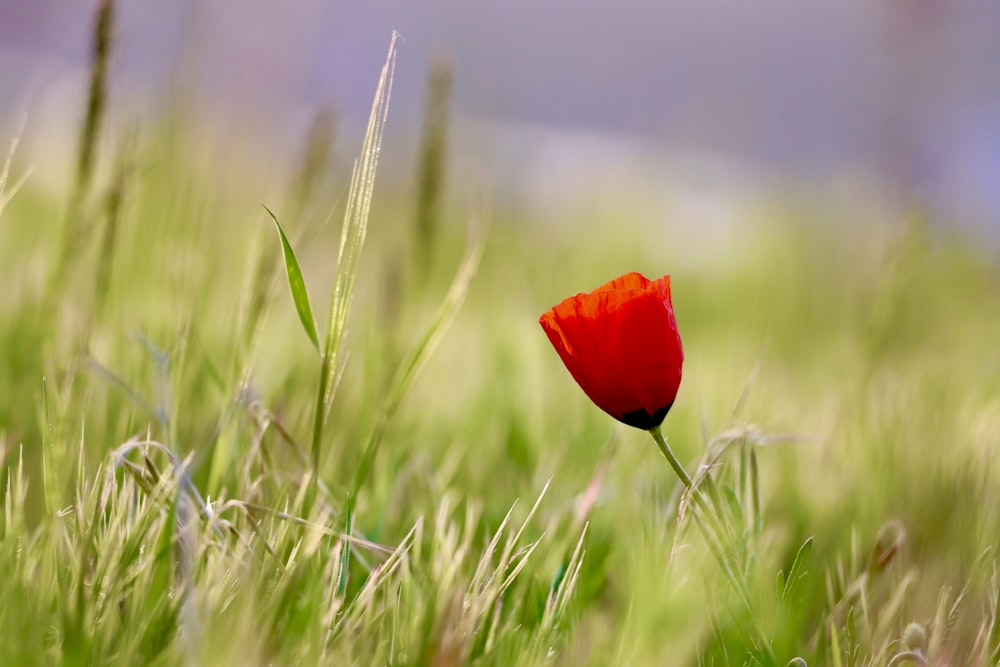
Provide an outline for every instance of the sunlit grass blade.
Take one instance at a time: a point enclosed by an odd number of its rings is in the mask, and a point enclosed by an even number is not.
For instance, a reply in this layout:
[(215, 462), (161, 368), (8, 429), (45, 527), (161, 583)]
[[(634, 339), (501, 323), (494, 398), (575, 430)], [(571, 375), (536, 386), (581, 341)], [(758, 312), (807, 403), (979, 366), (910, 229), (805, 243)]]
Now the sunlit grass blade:
[(287, 276), (295, 307), (304, 330), (316, 350), (320, 352), (319, 338), (307, 289), (301, 269), (292, 247), (276, 216), (267, 206), (262, 204), (274, 223), (280, 238)]
[(323, 349), (321, 372), (316, 401), (311, 452), (315, 480), (318, 474), (323, 431), (333, 396), (341, 346), (350, 312), (360, 253), (365, 241), (376, 172), (391, 92), (395, 61), (397, 33), (393, 32), (386, 61), (381, 71), (359, 160), (355, 163), (342, 230), (334, 288), (331, 296), (326, 337)]
[(4, 492), (3, 515), (2, 531), (0, 529), (0, 542), (22, 534), (25, 528), (24, 513), (26, 495), (26, 484), (24, 470), (24, 457), (23, 446), (19, 447), (16, 469), (13, 465), (5, 467), (6, 481)]

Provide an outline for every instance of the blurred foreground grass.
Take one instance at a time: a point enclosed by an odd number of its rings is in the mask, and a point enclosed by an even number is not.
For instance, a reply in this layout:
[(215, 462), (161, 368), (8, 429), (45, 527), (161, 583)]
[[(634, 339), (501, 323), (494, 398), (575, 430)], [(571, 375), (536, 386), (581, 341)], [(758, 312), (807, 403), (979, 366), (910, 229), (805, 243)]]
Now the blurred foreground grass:
[[(336, 272), (340, 221), (347, 201), (349, 155), (323, 166), (330, 127), (321, 119), (301, 166), (284, 174), (206, 143), (196, 123), (152, 121), (137, 132), (107, 127), (99, 169), (60, 192), (29, 179), (0, 212), (0, 397), (4, 500), (0, 529), (0, 661), (4, 664), (666, 664), (785, 664), (798, 655), (811, 665), (885, 665), (908, 649), (901, 639), (910, 622), (926, 630), (921, 652), (935, 665), (1000, 665), (998, 542), (1000, 513), (1000, 269), (980, 248), (913, 215), (858, 208), (853, 221), (791, 196), (739, 212), (727, 234), (725, 251), (693, 253), (705, 241), (683, 220), (657, 220), (646, 203), (623, 195), (622, 215), (532, 217), (518, 202), (480, 197), (443, 207), (437, 199), (444, 132), (431, 121), (415, 200), (377, 184), (329, 421), (321, 437), (317, 478), (309, 456), (320, 364), (291, 302), (276, 234), (259, 200), (276, 212), (299, 258), (320, 328)], [(750, 611), (734, 599), (695, 531), (676, 521), (676, 481), (645, 435), (614, 424), (576, 388), (537, 326), (537, 315), (562, 298), (630, 270), (672, 275), (675, 306), (687, 356), (681, 393), (663, 428), (691, 471), (704, 456), (724, 452), (712, 472), (727, 495), (734, 540), (752, 595)], [(343, 536), (345, 505), (396, 369), (430, 324), (458, 264), (470, 217), (490, 218), (487, 248), (462, 309), (394, 413), (355, 501), (352, 539)], [(32, 160), (19, 153), (13, 161), (10, 186)], [(754, 647), (752, 627), (771, 645)]]

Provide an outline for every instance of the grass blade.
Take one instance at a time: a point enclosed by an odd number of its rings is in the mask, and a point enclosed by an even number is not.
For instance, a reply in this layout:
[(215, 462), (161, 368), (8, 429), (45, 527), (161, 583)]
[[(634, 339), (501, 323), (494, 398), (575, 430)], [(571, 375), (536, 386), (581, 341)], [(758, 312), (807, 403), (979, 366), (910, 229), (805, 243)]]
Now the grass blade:
[(78, 150), (76, 176), (76, 187), (79, 194), (83, 195), (88, 187), (93, 173), (97, 146), (104, 118), (107, 99), (107, 82), (114, 34), (115, 14), (115, 3), (111, 0), (103, 0), (98, 7), (93, 32), (93, 45), (86, 115), (81, 131)]
[(333, 397), (341, 345), (350, 311), (361, 251), (366, 237), (369, 213), (392, 85), (398, 33), (393, 32), (386, 60), (379, 79), (359, 160), (355, 163), (341, 237), (334, 289), (331, 297), (326, 337), (315, 411), (311, 452), (315, 481), (318, 475), (323, 430)]
[(810, 560), (813, 547), (813, 538), (809, 537), (804, 542), (799, 549), (784, 581), (780, 595), (782, 602), (789, 601), (796, 587), (805, 576), (808, 565)]
[(300, 266), (289, 241), (275, 214), (267, 206), (262, 204), (274, 223), (280, 238), (287, 276), (295, 307), (304, 330), (317, 352), (320, 352), (319, 338), (307, 289)]
[(454, 69), (451, 60), (442, 59), (433, 63), (430, 71), (418, 176), (418, 194), (415, 223), (417, 264), (421, 279), (426, 279), (433, 261), (433, 250), (440, 222), (441, 200), (444, 187), (447, 138), (449, 119), (449, 108), (454, 76)]

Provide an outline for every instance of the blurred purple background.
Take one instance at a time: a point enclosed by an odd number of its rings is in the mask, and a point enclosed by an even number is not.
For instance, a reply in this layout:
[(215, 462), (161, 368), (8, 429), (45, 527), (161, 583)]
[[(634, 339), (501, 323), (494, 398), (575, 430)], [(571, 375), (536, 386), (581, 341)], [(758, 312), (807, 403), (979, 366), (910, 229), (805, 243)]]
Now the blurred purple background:
[[(570, 162), (591, 161), (600, 169), (605, 148), (619, 144), (662, 154), (710, 156), (790, 178), (822, 181), (846, 172), (876, 173), (888, 183), (918, 192), (950, 216), (1000, 233), (1000, 0), (700, 0), (597, 2), (593, 0), (508, 0), (501, 2), (382, 0), (349, 3), (320, 0), (177, 0), (162, 3), (120, 2), (111, 102), (142, 100), (153, 107), (180, 90), (187, 104), (222, 117), (238, 113), (272, 125), (277, 136), (299, 131), (318, 108), (331, 107), (348, 126), (364, 120), (391, 30), (402, 33), (390, 124), (395, 132), (419, 130), (427, 68), (435, 55), (455, 59), (454, 109), (456, 119), (472, 128), (493, 127), (525, 150), (559, 136), (554, 145), (572, 147)], [(27, 110), (32, 124), (49, 122), (60, 113), (80, 114), (85, 79), (94, 0), (0, 0), (0, 91), (5, 125)], [(515, 170), (524, 150), (505, 164)]]

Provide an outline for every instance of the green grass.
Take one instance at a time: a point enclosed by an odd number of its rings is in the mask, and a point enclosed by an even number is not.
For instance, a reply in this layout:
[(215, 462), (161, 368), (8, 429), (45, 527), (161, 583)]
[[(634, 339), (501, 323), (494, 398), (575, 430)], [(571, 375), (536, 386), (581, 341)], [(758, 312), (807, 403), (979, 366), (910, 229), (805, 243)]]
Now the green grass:
[[(375, 177), (380, 129), (390, 80), (384, 76), (367, 137), (344, 137), (338, 144), (359, 146), (355, 181), (328, 177), (329, 119), (321, 116), (302, 163), (285, 178), (204, 141), (203, 128), (189, 119), (147, 119), (140, 131), (109, 125), (99, 110), (85, 117), (88, 176), (55, 193), (26, 175), (32, 156), (19, 153), (0, 175), (0, 398), (3, 509), (0, 525), (0, 664), (785, 665), (798, 655), (809, 665), (901, 665), (923, 629), (922, 654), (934, 665), (1000, 665), (1000, 576), (995, 549), (1000, 540), (1000, 267), (971, 242), (912, 213), (888, 216), (860, 203), (851, 221), (792, 195), (734, 218), (735, 251), (692, 256), (686, 220), (658, 220), (644, 201), (627, 200), (617, 216), (598, 205), (609, 193), (582, 192), (572, 221), (531, 216), (520, 202), (488, 198), (442, 206), (445, 128), (431, 121), (414, 182), (434, 192), (393, 199)], [(550, 349), (536, 319), (549, 305), (628, 270), (672, 275), (674, 302), (687, 356), (681, 392), (663, 430), (693, 477), (707, 461), (728, 562), (747, 594), (744, 601), (709, 552), (689, 512), (678, 522), (679, 484), (648, 435), (616, 424), (588, 401)], [(325, 329), (311, 311), (325, 299), (333, 304)], [(342, 155), (333, 173), (350, 174), (352, 156)]]

